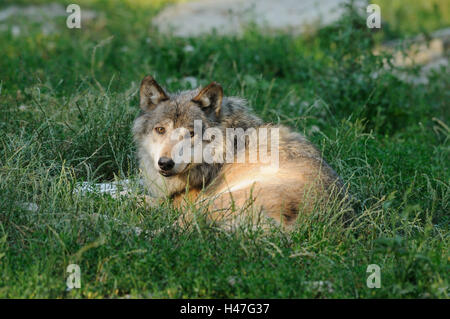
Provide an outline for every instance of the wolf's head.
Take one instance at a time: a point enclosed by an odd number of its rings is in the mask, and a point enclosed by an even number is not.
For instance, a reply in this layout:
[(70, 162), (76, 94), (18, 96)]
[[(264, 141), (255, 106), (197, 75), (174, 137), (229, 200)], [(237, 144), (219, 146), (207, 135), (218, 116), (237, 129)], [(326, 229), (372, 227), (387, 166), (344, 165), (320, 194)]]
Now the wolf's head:
[[(223, 95), (222, 87), (217, 83), (213, 82), (204, 88), (181, 92), (176, 94), (167, 94), (151, 76), (146, 76), (142, 81), (140, 88), (140, 102), (141, 114), (135, 121), (133, 131), (140, 150), (141, 156), (145, 156), (156, 171), (161, 175), (167, 178), (185, 173), (195, 167), (199, 168), (204, 163), (200, 163), (194, 159), (195, 153), (183, 154), (183, 143), (188, 143), (194, 150), (194, 143), (204, 144), (210, 142), (202, 135), (208, 127), (220, 127), (220, 118)], [(202, 123), (199, 128), (197, 123)]]

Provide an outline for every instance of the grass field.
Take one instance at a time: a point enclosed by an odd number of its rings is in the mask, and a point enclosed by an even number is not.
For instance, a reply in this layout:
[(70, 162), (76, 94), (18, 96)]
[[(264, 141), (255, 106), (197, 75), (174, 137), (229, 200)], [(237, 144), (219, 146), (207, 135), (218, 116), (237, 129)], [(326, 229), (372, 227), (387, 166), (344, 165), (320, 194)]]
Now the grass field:
[[(400, 7), (384, 2), (389, 32), (375, 32), (365, 28), (365, 19), (349, 13), (335, 24), (305, 37), (277, 34), (268, 36), (250, 28), (241, 38), (210, 36), (186, 39), (165, 37), (150, 26), (150, 21), (165, 2), (125, 1), (78, 1), (81, 7), (96, 11), (98, 15), (78, 29), (66, 29), (64, 16), (50, 20), (16, 19), (4, 21), (0, 36), (0, 298), (117, 298), (121, 297), (168, 298), (371, 298), (449, 298), (450, 124), (450, 80), (448, 67), (434, 72), (428, 84), (411, 85), (394, 77), (394, 67), (373, 76), (382, 67), (384, 56), (374, 56), (371, 52), (377, 42), (450, 25), (447, 1), (435, 1), (428, 12), (417, 3), (397, 14)], [(132, 122), (139, 112), (137, 91), (140, 80), (147, 74), (152, 74), (171, 91), (188, 88), (194, 79), (200, 86), (216, 80), (222, 84), (227, 95), (237, 95), (247, 98), (252, 109), (265, 120), (287, 124), (308, 136), (323, 151), (324, 156), (348, 184), (357, 201), (356, 214), (350, 225), (344, 226), (333, 219), (334, 212), (320, 212), (302, 217), (297, 228), (290, 236), (274, 228), (269, 234), (257, 231), (228, 233), (202, 224), (190, 231), (172, 228), (153, 236), (145, 235), (170, 224), (179, 214), (168, 205), (152, 210), (142, 209), (134, 197), (118, 198), (94, 193), (82, 194), (74, 191), (79, 182), (102, 182), (137, 177), (138, 171), (131, 131)], [(66, 287), (66, 267), (74, 262), (81, 268), (81, 288), (68, 291)], [(381, 268), (381, 289), (368, 289), (366, 267), (375, 263)], [(5, 1), (0, 9), (18, 1)], [(46, 1), (22, 1), (41, 4)]]

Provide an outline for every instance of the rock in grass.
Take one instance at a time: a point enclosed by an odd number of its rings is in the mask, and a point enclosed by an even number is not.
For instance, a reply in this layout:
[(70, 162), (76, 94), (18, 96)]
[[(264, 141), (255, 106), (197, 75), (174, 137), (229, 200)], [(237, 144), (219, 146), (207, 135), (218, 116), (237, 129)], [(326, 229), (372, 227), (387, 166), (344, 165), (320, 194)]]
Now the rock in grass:
[(215, 31), (220, 34), (240, 34), (246, 26), (253, 23), (259, 27), (264, 27), (270, 30), (283, 30), (301, 33), (306, 30), (312, 25), (327, 25), (337, 20), (344, 11), (343, 5), (347, 0), (280, 0), (276, 1), (270, 0), (197, 0), (166, 7), (152, 22), (161, 32), (170, 33), (182, 37), (197, 36)]

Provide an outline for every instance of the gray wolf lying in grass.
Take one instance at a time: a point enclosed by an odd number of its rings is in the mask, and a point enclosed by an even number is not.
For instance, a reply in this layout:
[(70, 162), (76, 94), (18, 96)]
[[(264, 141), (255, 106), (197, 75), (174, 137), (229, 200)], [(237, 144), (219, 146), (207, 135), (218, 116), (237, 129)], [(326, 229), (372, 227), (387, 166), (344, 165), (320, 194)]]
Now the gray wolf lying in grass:
[(241, 98), (224, 96), (222, 87), (214, 82), (202, 89), (197, 89), (171, 94), (166, 93), (151, 76), (145, 76), (140, 87), (140, 102), (141, 114), (135, 119), (133, 131), (137, 145), (141, 170), (152, 199), (147, 200), (153, 204), (168, 198), (172, 199), (174, 205), (184, 212), (178, 223), (184, 224), (195, 216), (193, 211), (204, 211), (205, 220), (218, 223), (224, 227), (235, 227), (244, 221), (277, 223), (290, 230), (301, 212), (305, 214), (335, 202), (343, 202), (345, 197), (343, 183), (331, 167), (325, 162), (317, 148), (303, 136), (284, 126), (267, 124), (248, 110), (246, 101)]

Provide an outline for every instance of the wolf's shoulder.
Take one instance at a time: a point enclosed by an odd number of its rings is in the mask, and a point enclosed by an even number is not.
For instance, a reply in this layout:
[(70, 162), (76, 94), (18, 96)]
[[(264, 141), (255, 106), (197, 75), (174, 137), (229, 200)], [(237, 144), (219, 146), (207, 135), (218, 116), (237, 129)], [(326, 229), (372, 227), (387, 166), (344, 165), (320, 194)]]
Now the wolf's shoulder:
[(232, 96), (234, 97), (224, 97), (221, 110), (221, 116), (220, 121), (223, 126), (226, 127), (243, 128), (244, 130), (251, 127), (255, 128), (263, 125), (263, 121), (259, 117), (255, 115), (249, 107), (247, 100), (242, 98)]

